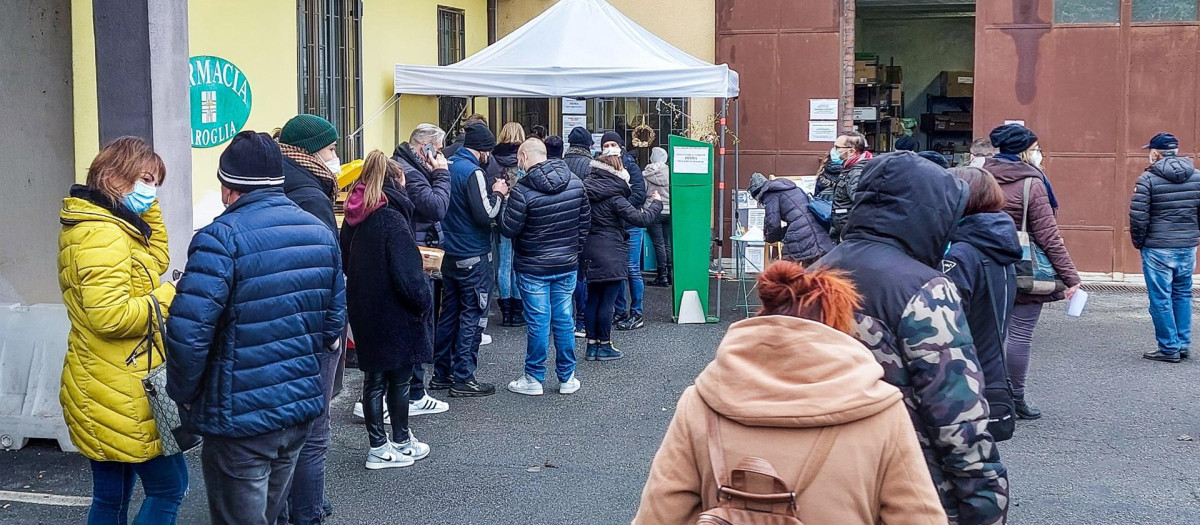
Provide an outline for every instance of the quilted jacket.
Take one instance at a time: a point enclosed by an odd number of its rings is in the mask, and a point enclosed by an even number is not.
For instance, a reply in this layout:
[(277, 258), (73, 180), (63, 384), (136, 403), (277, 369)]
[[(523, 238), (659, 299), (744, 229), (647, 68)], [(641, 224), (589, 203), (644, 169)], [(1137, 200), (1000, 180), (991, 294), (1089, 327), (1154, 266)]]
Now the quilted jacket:
[(287, 199), (281, 188), (269, 188), (244, 194), (211, 223), (197, 232), (190, 245), (188, 262), (167, 322), (168, 394), (180, 404), (184, 426), (200, 434), (233, 437), (255, 436), (307, 422), (322, 414), (325, 405), (317, 353), (327, 351), (338, 341), (345, 326), (345, 290), (338, 242), (328, 227)]
[(127, 361), (147, 333), (154, 314), (153, 302), (157, 301), (165, 314), (175, 295), (175, 287), (158, 279), (167, 269), (169, 260), (166, 230), (158, 203), (139, 217), (92, 188), (76, 184), (64, 200), (60, 216), (62, 227), (59, 240), (58, 277), (71, 326), (61, 382), (60, 399), (71, 440), (85, 457), (98, 461), (143, 462), (161, 455), (161, 443), (140, 381), (146, 374), (145, 356), (128, 365)]

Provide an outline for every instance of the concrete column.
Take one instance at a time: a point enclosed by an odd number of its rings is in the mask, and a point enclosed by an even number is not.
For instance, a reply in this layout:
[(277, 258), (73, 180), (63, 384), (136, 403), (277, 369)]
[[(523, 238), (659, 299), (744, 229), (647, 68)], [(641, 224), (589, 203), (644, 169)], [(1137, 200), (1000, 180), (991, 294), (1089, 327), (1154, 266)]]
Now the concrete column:
[(191, 169), (187, 3), (176, 0), (93, 0), (96, 48), (99, 131), (102, 144), (124, 135), (139, 136), (151, 142), (155, 150), (163, 159), (167, 168), (167, 182), (158, 192), (167, 226), (172, 258), (171, 269), (181, 269), (186, 261), (186, 250), (192, 235)]
[(4, 15), (0, 17), (0, 97), (0, 121), (4, 128), (0, 133), (0, 222), (0, 303), (14, 302), (28, 304), (61, 302), (56, 269), (59, 231), (58, 211), (75, 178), (72, 75), (71, 0), (11, 0), (4, 3)]

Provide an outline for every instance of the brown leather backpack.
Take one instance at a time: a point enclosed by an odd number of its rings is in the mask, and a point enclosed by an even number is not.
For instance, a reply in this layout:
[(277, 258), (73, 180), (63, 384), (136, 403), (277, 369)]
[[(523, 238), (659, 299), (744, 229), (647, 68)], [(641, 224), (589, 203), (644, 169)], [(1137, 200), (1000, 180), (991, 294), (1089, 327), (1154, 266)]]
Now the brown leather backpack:
[(747, 456), (730, 472), (726, 470), (724, 453), (719, 426), (722, 417), (709, 407), (707, 421), (707, 433), (710, 458), (715, 479), (718, 485), (718, 505), (702, 513), (696, 525), (804, 525), (797, 514), (796, 496), (806, 490), (822, 467), (829, 454), (839, 427), (826, 427), (821, 429), (813, 449), (805, 461), (794, 490), (790, 490), (769, 461), (759, 457)]

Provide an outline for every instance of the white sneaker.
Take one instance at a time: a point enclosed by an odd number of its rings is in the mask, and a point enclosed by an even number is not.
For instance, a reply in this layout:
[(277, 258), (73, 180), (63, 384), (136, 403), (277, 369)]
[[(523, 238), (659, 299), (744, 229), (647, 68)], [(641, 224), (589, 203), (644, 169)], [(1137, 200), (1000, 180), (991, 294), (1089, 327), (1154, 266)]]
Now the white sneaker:
[(573, 394), (581, 388), (581, 384), (574, 373), (566, 380), (560, 383), (559, 389), (559, 393), (565, 395)]
[(448, 403), (437, 399), (427, 394), (419, 400), (410, 401), (409, 406), (409, 416), (436, 414), (443, 413), (448, 411), (449, 407)]
[(509, 391), (519, 394), (533, 396), (538, 396), (543, 395), (543, 385), (535, 379), (527, 374), (523, 374), (522, 377), (509, 383), (507, 387)]
[(431, 449), (429, 445), (421, 442), (415, 437), (410, 428), (408, 439), (402, 443), (392, 443), (392, 447), (399, 453), (415, 462), (415, 461), (425, 459), (430, 453)]
[(481, 338), (481, 342), (480, 344), (481, 346), (491, 344), (492, 342), (492, 338), (489, 334), (484, 333)]
[[(353, 410), (354, 416), (361, 419), (365, 419), (364, 407), (362, 402), (360, 401), (355, 403)], [(390, 424), (390, 415), (387, 403), (385, 400), (383, 406), (384, 424)]]
[(401, 452), (392, 443), (388, 443), (380, 447), (374, 447), (370, 449), (365, 463), (365, 468), (372, 470), (412, 466), (415, 462), (414, 458)]

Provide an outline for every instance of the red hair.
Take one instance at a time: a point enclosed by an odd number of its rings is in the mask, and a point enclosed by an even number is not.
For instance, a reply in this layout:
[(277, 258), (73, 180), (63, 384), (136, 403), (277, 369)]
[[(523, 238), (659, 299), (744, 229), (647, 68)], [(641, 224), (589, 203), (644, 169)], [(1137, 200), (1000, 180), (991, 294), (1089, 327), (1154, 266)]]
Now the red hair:
[(862, 299), (850, 281), (841, 272), (830, 270), (806, 271), (802, 265), (791, 261), (781, 260), (772, 264), (757, 277), (758, 291), (762, 305), (756, 315), (783, 315), (813, 320), (845, 333), (850, 333), (854, 326), (854, 314)]

